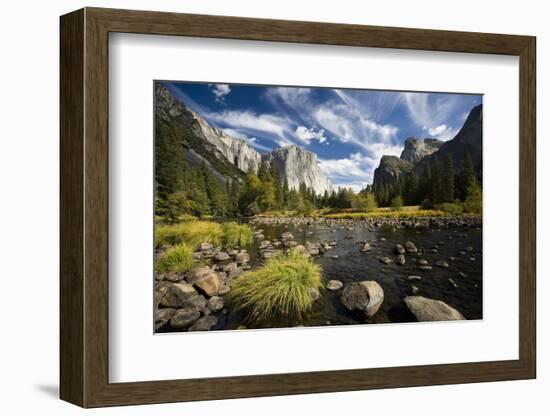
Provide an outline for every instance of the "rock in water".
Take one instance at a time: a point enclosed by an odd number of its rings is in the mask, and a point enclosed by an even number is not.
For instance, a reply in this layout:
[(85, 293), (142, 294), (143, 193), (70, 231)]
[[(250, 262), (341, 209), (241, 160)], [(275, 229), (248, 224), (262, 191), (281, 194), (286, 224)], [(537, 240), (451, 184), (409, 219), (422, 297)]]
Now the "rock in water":
[(399, 265), (404, 265), (406, 260), (405, 261), (405, 256), (403, 254), (399, 254), (396, 259), (396, 263)]
[(407, 241), (404, 245), (404, 247), (407, 253), (417, 253), (418, 251), (418, 250), (414, 243), (410, 241)]
[(360, 282), (355, 282), (345, 287), (341, 297), (341, 301), (348, 310), (361, 310), (370, 318), (376, 314), (383, 302), (384, 298), (384, 293), (382, 288), (376, 281), (364, 281)]
[(465, 320), (465, 318), (460, 312), (441, 301), (427, 298), (420, 296), (407, 296), (404, 301), (410, 311), (414, 314), (418, 321), (440, 321), (461, 320)]
[(217, 322), (217, 318), (213, 315), (209, 315), (201, 318), (196, 321), (189, 329), (189, 331), (206, 331), (211, 329)]
[(386, 256), (387, 257), (379, 257), (379, 261), (385, 264), (389, 264), (393, 263), (393, 260)]
[(405, 249), (401, 244), (397, 244), (394, 249), (395, 254), (403, 254), (405, 253)]
[(343, 283), (341, 281), (337, 280), (330, 280), (327, 284), (326, 288), (331, 291), (336, 291), (342, 288), (343, 287)]
[(250, 260), (250, 255), (246, 252), (239, 252), (235, 257), (235, 261), (239, 264), (244, 264), (249, 262)]
[(220, 288), (222, 282), (218, 274), (209, 268), (202, 266), (198, 266), (193, 269), (189, 272), (187, 277), (187, 281), (204, 292), (209, 296), (213, 296), (217, 294)]
[(446, 262), (441, 260), (435, 263), (436, 266), (444, 268), (448, 268), (449, 266), (450, 265)]
[(220, 251), (222, 252), (217, 253), (214, 258), (217, 261), (226, 261), (230, 259), (230, 257), (228, 253), (226, 252)]
[(371, 251), (372, 248), (371, 247), (368, 242), (365, 242), (362, 248), (361, 249), (362, 252), (367, 252)]

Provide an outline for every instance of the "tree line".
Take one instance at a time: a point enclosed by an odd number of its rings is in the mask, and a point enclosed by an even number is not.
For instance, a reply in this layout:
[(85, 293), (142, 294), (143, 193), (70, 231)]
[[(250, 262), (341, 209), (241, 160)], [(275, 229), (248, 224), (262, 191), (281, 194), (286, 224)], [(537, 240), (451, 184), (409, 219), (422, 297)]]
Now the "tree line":
[(433, 155), (426, 164), (423, 172), (420, 176), (415, 170), (400, 176), (394, 183), (380, 183), (373, 186), (369, 185), (366, 190), (374, 192), (379, 206), (390, 206), (395, 197), (400, 197), (405, 205), (421, 205), (425, 208), (430, 208), (445, 203), (476, 203), (480, 205), (478, 209), (470, 205), (467, 210), (475, 212), (481, 209), (481, 182), (475, 171), (471, 155), (465, 151), (460, 169), (456, 168), (451, 155), (447, 155), (442, 163), (437, 156)]

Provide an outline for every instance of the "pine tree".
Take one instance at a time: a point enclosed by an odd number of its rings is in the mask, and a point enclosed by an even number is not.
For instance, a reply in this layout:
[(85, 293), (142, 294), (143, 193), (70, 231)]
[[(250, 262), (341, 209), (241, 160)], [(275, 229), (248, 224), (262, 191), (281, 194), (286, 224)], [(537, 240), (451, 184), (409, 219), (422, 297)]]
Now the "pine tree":
[(468, 193), (468, 189), (477, 182), (476, 174), (471, 156), (469, 152), (465, 152), (463, 159), (462, 171), (460, 177), (460, 191), (462, 199), (466, 199)]
[(289, 193), (290, 193), (288, 181), (286, 177), (286, 175), (284, 178), (282, 190), (283, 202), (284, 209), (289, 209), (290, 205), (289, 200)]
[(442, 185), (442, 200), (445, 202), (452, 202), (454, 199), (454, 169), (452, 157), (449, 153), (446, 157)]

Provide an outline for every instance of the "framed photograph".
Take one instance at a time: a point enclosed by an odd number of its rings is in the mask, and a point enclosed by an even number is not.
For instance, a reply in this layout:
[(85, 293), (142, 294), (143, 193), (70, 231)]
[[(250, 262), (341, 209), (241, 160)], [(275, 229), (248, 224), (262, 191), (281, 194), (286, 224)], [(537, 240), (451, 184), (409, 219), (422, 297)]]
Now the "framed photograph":
[(85, 8), (61, 17), (61, 399), (85, 407), (156, 403), (536, 378), (535, 287), (535, 113), (535, 37), (90, 8)]

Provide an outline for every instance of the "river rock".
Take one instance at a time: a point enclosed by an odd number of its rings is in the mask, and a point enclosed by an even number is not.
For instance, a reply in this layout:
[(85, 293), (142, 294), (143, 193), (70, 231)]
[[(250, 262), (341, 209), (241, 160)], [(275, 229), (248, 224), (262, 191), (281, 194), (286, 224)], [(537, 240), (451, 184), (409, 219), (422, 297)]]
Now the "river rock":
[(294, 239), (294, 237), (292, 233), (288, 232), (285, 232), (281, 234), (281, 239), (284, 240), (289, 240)]
[(411, 275), (407, 277), (407, 280), (412, 281), (419, 281), (421, 280), (421, 276), (413, 275)]
[(217, 261), (226, 261), (230, 259), (230, 255), (227, 252), (221, 251), (214, 256), (214, 260)]
[(418, 250), (414, 243), (410, 241), (407, 241), (404, 245), (404, 247), (407, 253), (414, 253), (418, 252)]
[(260, 252), (262, 259), (269, 259), (275, 257), (281, 253), (281, 251), (279, 250), (264, 250)]
[(227, 250), (227, 254), (230, 256), (234, 256), (238, 255), (239, 251), (240, 250), (234, 249), (229, 249), (231, 250)]
[(239, 269), (239, 268), (236, 262), (231, 262), (224, 265), (223, 265), (222, 269), (225, 273), (229, 273), (229, 274)]
[(217, 318), (213, 315), (209, 315), (201, 318), (196, 321), (189, 329), (189, 331), (206, 331), (211, 329), (217, 322)]
[(440, 260), (436, 262), (435, 265), (436, 266), (444, 268), (448, 268), (449, 266), (449, 264), (447, 262)]
[(206, 298), (202, 295), (197, 295), (185, 301), (184, 306), (184, 307), (189, 308), (191, 308), (195, 310), (200, 311), (207, 307), (208, 302)]
[(212, 312), (216, 312), (224, 308), (224, 300), (222, 297), (218, 296), (212, 296), (208, 301), (208, 307)]
[(404, 254), (406, 252), (404, 247), (400, 244), (397, 244), (394, 248), (395, 255), (396, 254)]
[(419, 268), (420, 270), (427, 271), (432, 270), (432, 266), (426, 265), (420, 265)]
[(320, 254), (320, 252), (318, 248), (316, 247), (311, 247), (310, 249), (309, 247), (308, 254), (311, 256), (316, 256)]
[(365, 242), (361, 249), (362, 252), (368, 252), (372, 250), (372, 249), (368, 242)]
[(184, 283), (163, 283), (157, 290), (158, 298), (158, 302), (161, 306), (171, 308), (179, 308), (185, 305), (186, 301), (198, 295), (198, 294), (191, 284), (183, 282)]
[(342, 288), (343, 287), (343, 283), (341, 281), (337, 280), (331, 280), (327, 283), (326, 288), (331, 291), (336, 291)]
[(246, 252), (239, 252), (235, 257), (235, 261), (239, 264), (244, 264), (249, 262), (250, 260), (250, 255)]
[(370, 318), (376, 314), (383, 302), (384, 298), (384, 293), (382, 288), (376, 281), (364, 281), (360, 282), (355, 282), (345, 286), (341, 297), (341, 301), (348, 310), (361, 310)]
[(453, 280), (455, 279), (449, 278), (448, 280), (452, 287), (453, 286), (455, 289), (458, 288), (458, 284)]
[(427, 298), (420, 296), (407, 296), (404, 301), (410, 311), (414, 314), (418, 321), (439, 321), (462, 320), (466, 319), (460, 312), (441, 301)]
[(402, 254), (399, 254), (396, 258), (396, 263), (399, 265), (404, 265), (406, 261), (405, 258), (406, 257)]
[(204, 292), (209, 296), (213, 296), (217, 294), (222, 283), (220, 278), (216, 272), (207, 267), (202, 266), (198, 266), (189, 272), (187, 276), (187, 281), (195, 286)]
[(174, 272), (168, 272), (162, 277), (164, 277), (163, 281), (164, 280), (171, 282), (178, 282), (184, 280), (184, 276), (182, 273)]
[(199, 245), (199, 250), (202, 251), (206, 251), (214, 249), (212, 244), (207, 242), (204, 242)]
[(172, 308), (160, 308), (162, 309), (157, 309), (155, 315), (155, 327), (157, 330), (162, 327), (165, 326), (176, 311), (176, 309)]
[(384, 257), (380, 257), (378, 258), (380, 262), (381, 262), (385, 264), (389, 264), (393, 263), (393, 260), (390, 258), (386, 256)]
[(312, 302), (314, 302), (320, 298), (321, 296), (319, 289), (313, 287), (308, 289), (311, 301)]
[(428, 265), (428, 261), (424, 259), (419, 259), (417, 263), (421, 265)]
[(261, 250), (265, 249), (271, 246), (271, 242), (268, 240), (264, 240), (258, 245), (258, 249)]
[(170, 320), (170, 327), (176, 329), (180, 329), (188, 327), (198, 320), (200, 316), (200, 312), (192, 308), (185, 308), (181, 309), (178, 309), (173, 315)]

